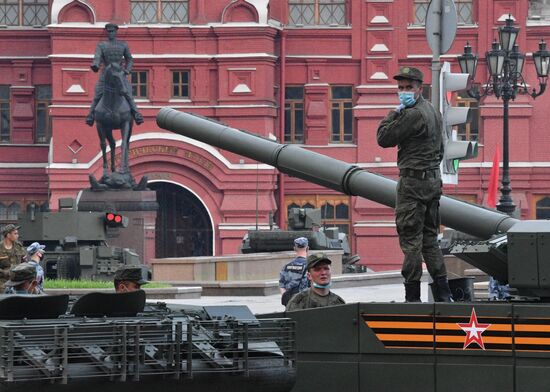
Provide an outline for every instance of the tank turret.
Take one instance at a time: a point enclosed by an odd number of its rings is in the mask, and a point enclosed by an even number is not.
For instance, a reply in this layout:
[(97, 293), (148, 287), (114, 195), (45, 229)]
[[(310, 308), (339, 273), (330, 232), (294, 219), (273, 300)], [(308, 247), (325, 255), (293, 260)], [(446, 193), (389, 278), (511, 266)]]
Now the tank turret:
[[(284, 145), (251, 133), (238, 130), (197, 115), (180, 112), (170, 108), (162, 108), (157, 116), (157, 123), (160, 127), (190, 138), (233, 152), (270, 165), (287, 174), (350, 195), (359, 196), (379, 203), (394, 208), (396, 196), (396, 181), (364, 170), (354, 165), (293, 145)], [(480, 239), (457, 242), (451, 247), (450, 252), (503, 282), (509, 281), (511, 285), (517, 287), (520, 294), (550, 298), (550, 274), (547, 278), (545, 271), (550, 269), (550, 257), (543, 258), (537, 250), (549, 248), (543, 244), (546, 233), (540, 230), (541, 224), (536, 221), (523, 221), (521, 227), (508, 233), (520, 221), (497, 211), (444, 195), (440, 202), (441, 224)], [(538, 255), (528, 259), (520, 255)], [(528, 241), (533, 237), (537, 241)], [(508, 252), (508, 247), (514, 251)]]
[(348, 239), (346, 234), (339, 231), (338, 227), (323, 227), (321, 209), (305, 208), (290, 208), (288, 216), (288, 230), (270, 229), (272, 230), (249, 230), (242, 242), (241, 253), (248, 253), (288, 251), (293, 250), (294, 244), (294, 240), (298, 237), (304, 237), (308, 239), (309, 247), (312, 250), (343, 250), (342, 263), (342, 272), (362, 272), (363, 267), (356, 264), (360, 261), (359, 255), (352, 255), (350, 249)]

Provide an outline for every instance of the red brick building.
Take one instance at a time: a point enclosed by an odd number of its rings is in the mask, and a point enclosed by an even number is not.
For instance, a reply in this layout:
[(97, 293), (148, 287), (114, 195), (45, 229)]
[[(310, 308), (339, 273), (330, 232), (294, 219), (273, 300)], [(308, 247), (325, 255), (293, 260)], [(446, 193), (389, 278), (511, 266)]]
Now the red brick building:
[[(105, 39), (104, 24), (111, 21), (120, 24), (119, 38), (128, 42), (135, 61), (130, 83), (146, 122), (132, 131), (130, 165), (134, 177), (148, 176), (161, 204), (156, 230), (157, 257), (236, 253), (246, 229), (257, 224), (266, 228), (270, 212), (280, 221), (289, 206), (322, 206), (327, 225), (337, 224), (349, 233), (354, 250), (374, 270), (397, 268), (401, 263), (392, 210), (367, 200), (346, 196), (278, 173), (272, 168), (157, 128), (154, 116), (164, 105), (212, 117), (230, 125), (289, 142), (338, 158), (384, 175), (396, 177), (396, 150), (382, 150), (375, 144), (376, 125), (397, 102), (395, 84), (391, 77), (401, 65), (421, 67), (430, 85), (431, 52), (426, 42), (424, 24), (428, 0), (21, 0), (1, 0), (0, 5), (0, 183), (0, 222), (10, 222), (31, 203), (56, 207), (59, 197), (75, 196), (88, 185), (88, 173), (102, 174), (101, 157), (96, 130), (84, 124), (98, 75), (89, 68), (97, 42)], [(510, 107), (512, 196), (523, 218), (548, 218), (550, 205), (550, 135), (547, 124), (550, 93), (534, 99), (520, 95)], [(526, 80), (533, 88), (538, 85), (530, 54), (538, 49), (538, 41), (550, 35), (550, 4), (545, 0), (457, 0), (459, 26), (454, 45), (441, 59), (452, 63), (453, 71), (459, 72), (456, 57), (468, 41), (481, 58), (497, 36), (497, 29), (510, 13), (521, 29), (518, 40), (521, 51), (527, 53)], [(445, 187), (445, 193), (484, 204), (494, 151), (502, 142), (502, 102), (490, 96), (478, 102), (456, 95), (455, 102), (473, 107), (477, 114), (474, 123), (458, 130), (459, 137), (477, 139), (481, 145), (478, 159), (461, 164), (459, 185)], [(484, 84), (488, 73), (481, 59), (476, 82)]]

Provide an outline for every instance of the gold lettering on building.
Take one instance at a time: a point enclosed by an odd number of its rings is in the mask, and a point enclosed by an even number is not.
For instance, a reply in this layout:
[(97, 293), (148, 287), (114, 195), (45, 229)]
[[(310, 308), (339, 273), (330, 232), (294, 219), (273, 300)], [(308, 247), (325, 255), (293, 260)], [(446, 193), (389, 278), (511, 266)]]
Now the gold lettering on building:
[(152, 146), (146, 146), (131, 148), (129, 151), (129, 157), (130, 159), (146, 155), (154, 155), (158, 154), (167, 155), (176, 155), (180, 149), (174, 146), (154, 145)]
[(214, 166), (214, 164), (202, 156), (196, 153), (189, 151), (184, 151), (184, 158), (185, 158), (199, 165), (209, 171), (211, 171)]

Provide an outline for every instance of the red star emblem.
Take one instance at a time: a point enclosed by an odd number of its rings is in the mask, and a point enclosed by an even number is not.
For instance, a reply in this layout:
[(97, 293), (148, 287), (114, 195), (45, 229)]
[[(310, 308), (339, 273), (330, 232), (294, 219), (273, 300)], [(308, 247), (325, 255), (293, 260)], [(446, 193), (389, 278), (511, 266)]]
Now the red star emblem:
[(484, 324), (478, 323), (476, 313), (474, 308), (472, 308), (472, 312), (471, 314), (469, 323), (456, 323), (466, 334), (466, 338), (464, 344), (463, 349), (466, 349), (470, 344), (475, 343), (481, 348), (485, 351), (483, 340), (481, 334), (491, 326), (491, 324)]

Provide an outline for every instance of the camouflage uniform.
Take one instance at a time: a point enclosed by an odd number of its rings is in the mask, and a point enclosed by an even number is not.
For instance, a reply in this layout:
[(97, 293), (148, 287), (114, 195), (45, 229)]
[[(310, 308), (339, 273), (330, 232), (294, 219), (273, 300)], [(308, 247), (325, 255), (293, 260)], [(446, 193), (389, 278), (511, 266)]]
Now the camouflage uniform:
[(5, 284), (6, 287), (4, 293), (7, 294), (42, 294), (42, 292), (35, 287), (32, 293), (29, 293), (28, 289), (23, 289), (22, 285), (27, 282), (31, 283), (36, 279), (37, 273), (35, 265), (27, 262), (25, 262), (16, 266), (10, 270), (9, 277), (10, 278)]
[(21, 263), (26, 254), (25, 248), (18, 242), (14, 242), (11, 249), (6, 249), (2, 240), (0, 243), (0, 293), (4, 291), (4, 286), (5, 282), (9, 279), (10, 273), (10, 269), (14, 266)]
[(310, 289), (302, 291), (294, 296), (289, 302), (286, 307), (286, 311), (290, 311), (322, 307), (345, 304), (345, 301), (339, 296), (331, 292), (325, 296), (321, 296), (314, 291), (310, 287)]
[[(398, 156), (397, 163), (400, 175), (397, 187), (396, 210), (396, 224), (400, 245), (404, 255), (402, 273), (406, 283), (419, 283), (422, 275), (422, 259), (426, 264), (429, 272), (436, 283), (440, 277), (446, 282), (446, 270), (437, 238), (440, 223), (439, 202), (442, 192), (442, 185), (439, 166), (443, 156), (442, 121), (440, 113), (427, 101), (420, 96), (413, 106), (404, 108), (399, 111), (392, 110), (380, 124), (377, 133), (378, 144), (383, 148), (398, 146)], [(420, 74), (420, 79), (412, 76), (413, 80), (422, 80), (421, 72), (413, 68), (407, 68)], [(399, 79), (403, 72), (394, 78)]]
[(284, 266), (280, 272), (279, 287), (288, 290), (293, 288), (298, 287), (298, 292), (308, 288), (309, 284), (305, 271), (306, 265), (306, 260), (304, 257), (298, 256)]

